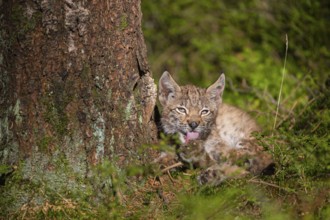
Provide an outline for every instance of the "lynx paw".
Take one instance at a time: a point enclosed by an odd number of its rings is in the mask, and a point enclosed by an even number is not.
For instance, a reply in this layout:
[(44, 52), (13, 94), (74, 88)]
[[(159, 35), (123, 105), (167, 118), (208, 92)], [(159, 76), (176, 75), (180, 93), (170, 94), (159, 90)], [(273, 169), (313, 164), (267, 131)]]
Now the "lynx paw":
[(221, 170), (209, 168), (209, 169), (206, 170), (201, 172), (197, 179), (198, 179), (198, 183), (201, 185), (209, 185), (216, 186), (221, 184), (226, 178), (226, 177)]
[(254, 159), (250, 159), (249, 162), (247, 169), (250, 172), (255, 175), (271, 175), (275, 173), (275, 164), (272, 159), (266, 158), (269, 160), (263, 160), (256, 158), (252, 158)]
[(160, 156), (153, 161), (153, 163), (162, 165), (164, 166), (168, 166), (176, 162), (177, 160), (176, 154), (175, 154), (171, 152), (161, 152)]

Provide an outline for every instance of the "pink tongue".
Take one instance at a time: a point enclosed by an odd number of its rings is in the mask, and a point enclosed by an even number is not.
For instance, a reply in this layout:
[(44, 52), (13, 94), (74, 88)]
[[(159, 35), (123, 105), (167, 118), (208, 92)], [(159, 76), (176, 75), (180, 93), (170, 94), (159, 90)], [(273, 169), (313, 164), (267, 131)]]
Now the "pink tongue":
[(190, 140), (194, 140), (198, 138), (199, 137), (199, 133), (197, 132), (188, 132), (186, 136), (186, 142), (188, 142)]

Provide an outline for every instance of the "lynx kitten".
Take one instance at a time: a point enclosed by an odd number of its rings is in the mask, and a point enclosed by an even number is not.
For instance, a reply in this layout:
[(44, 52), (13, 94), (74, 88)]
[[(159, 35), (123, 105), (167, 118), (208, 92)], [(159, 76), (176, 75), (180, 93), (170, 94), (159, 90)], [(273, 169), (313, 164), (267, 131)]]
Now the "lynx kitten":
[(161, 77), (159, 83), (159, 100), (163, 108), (161, 121), (163, 130), (166, 134), (178, 134), (181, 143), (177, 152), (180, 160), (185, 163), (193, 166), (202, 168), (202, 171), (198, 178), (199, 184), (208, 184), (217, 185), (221, 183), (224, 179), (243, 176), (249, 173), (259, 174), (272, 163), (271, 156), (263, 151), (262, 147), (258, 146), (256, 142), (251, 134), (260, 130), (255, 121), (245, 112), (235, 107), (222, 103), (222, 96), (225, 85), (225, 77), (223, 73), (216, 82), (206, 89), (190, 85), (180, 87), (166, 70)]

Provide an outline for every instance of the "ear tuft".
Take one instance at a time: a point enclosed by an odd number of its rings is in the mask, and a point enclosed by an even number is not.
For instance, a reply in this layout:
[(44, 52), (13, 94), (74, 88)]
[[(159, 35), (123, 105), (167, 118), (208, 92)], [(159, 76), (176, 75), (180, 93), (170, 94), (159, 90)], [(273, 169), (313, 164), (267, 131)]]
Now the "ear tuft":
[(216, 82), (209, 87), (207, 89), (206, 93), (209, 98), (210, 99), (214, 101), (218, 104), (220, 104), (222, 101), (222, 96), (225, 86), (225, 76), (223, 72)]
[(162, 75), (159, 81), (159, 100), (161, 104), (162, 105), (164, 106), (165, 105), (170, 101), (174, 99), (177, 95), (177, 93), (181, 91), (181, 90), (178, 84), (173, 79), (168, 71), (165, 71)]

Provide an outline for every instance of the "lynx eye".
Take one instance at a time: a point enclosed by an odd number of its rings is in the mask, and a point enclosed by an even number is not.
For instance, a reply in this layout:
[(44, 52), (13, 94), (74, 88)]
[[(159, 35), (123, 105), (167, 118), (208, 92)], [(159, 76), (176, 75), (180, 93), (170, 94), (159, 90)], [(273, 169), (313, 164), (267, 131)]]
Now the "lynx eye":
[(183, 114), (187, 114), (187, 109), (184, 107), (177, 107), (176, 110), (177, 112)]
[(205, 116), (209, 114), (211, 112), (207, 109), (202, 109), (200, 113), (202, 116)]

